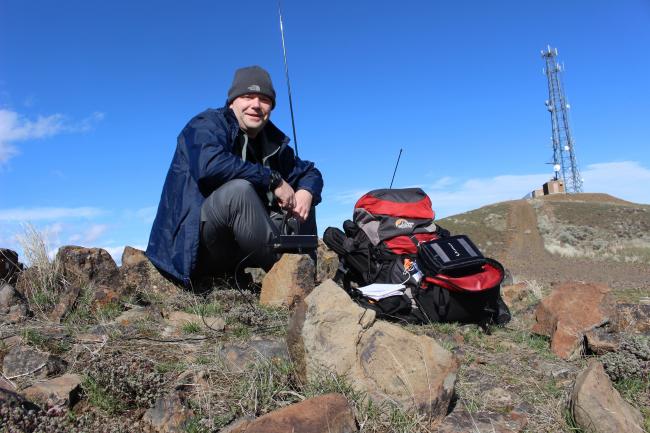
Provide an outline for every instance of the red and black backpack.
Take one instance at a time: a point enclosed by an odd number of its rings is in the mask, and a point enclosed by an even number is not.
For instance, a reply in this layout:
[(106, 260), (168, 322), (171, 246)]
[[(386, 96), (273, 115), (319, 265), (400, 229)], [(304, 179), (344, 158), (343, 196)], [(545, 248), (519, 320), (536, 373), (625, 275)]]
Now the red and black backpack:
[[(429, 196), (419, 188), (402, 189), (380, 189), (367, 192), (354, 205), (353, 220), (345, 220), (342, 230), (332, 227), (326, 228), (323, 239), (327, 246), (338, 254), (340, 265), (335, 279), (359, 303), (378, 312), (381, 317), (417, 323), (452, 321), (482, 323), (506, 323), (510, 317), (500, 295), (500, 285), (504, 276), (504, 269), (498, 262), (484, 257), (466, 236), (453, 236), (446, 230), (434, 223), (435, 214)], [(403, 284), (407, 286), (405, 294), (375, 301), (367, 298), (357, 288), (375, 283)], [(445, 266), (445, 260), (451, 265), (461, 263), (445, 251), (457, 251), (466, 255), (467, 266)], [(423, 271), (420, 279), (411, 277), (419, 266)]]

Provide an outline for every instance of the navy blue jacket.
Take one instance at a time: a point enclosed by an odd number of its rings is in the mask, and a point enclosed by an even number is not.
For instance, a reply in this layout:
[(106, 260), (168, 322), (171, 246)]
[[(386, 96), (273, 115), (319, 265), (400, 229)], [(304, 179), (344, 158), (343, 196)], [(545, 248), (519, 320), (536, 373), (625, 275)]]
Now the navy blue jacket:
[[(233, 154), (233, 147), (240, 127), (231, 109), (225, 107), (220, 109), (209, 109), (192, 118), (178, 136), (177, 145), (164, 185), (156, 217), (153, 224), (146, 255), (156, 267), (179, 281), (186, 286), (190, 286), (190, 278), (197, 262), (200, 234), (200, 212), (203, 202), (213, 191), (232, 179), (244, 179), (250, 181), (262, 197), (269, 190), (270, 168), (243, 160), (240, 156)], [(289, 145), (289, 138), (269, 121), (264, 129), (268, 142), (281, 148), (269, 159), (270, 167), (278, 171), (295, 190), (305, 189), (313, 195), (313, 205), (320, 203), (323, 184), (322, 175), (312, 162), (298, 159)]]

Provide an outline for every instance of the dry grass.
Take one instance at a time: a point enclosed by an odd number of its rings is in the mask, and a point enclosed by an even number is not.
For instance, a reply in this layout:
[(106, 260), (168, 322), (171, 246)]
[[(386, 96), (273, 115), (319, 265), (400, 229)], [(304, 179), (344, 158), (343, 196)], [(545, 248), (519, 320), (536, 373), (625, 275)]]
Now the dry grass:
[(29, 269), (23, 273), (22, 284), (31, 309), (39, 318), (46, 319), (50, 310), (56, 305), (64, 283), (61, 266), (57, 261), (50, 258), (50, 252), (45, 235), (30, 224), (24, 224), (24, 232), (19, 238), (19, 242), (23, 250)]

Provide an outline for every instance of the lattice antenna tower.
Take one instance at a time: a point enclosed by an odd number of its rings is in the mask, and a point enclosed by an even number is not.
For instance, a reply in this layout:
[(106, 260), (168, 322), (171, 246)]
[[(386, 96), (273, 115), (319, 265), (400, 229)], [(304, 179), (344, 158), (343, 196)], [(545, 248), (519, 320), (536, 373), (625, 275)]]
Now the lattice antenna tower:
[(560, 178), (564, 181), (565, 191), (571, 193), (577, 193), (582, 192), (583, 182), (576, 162), (574, 141), (570, 129), (568, 111), (570, 107), (565, 95), (561, 75), (564, 68), (557, 60), (558, 53), (557, 48), (548, 47), (540, 52), (546, 63), (544, 71), (548, 80), (549, 99), (545, 101), (546, 106), (551, 115), (552, 129), (553, 157), (554, 178), (559, 181)]

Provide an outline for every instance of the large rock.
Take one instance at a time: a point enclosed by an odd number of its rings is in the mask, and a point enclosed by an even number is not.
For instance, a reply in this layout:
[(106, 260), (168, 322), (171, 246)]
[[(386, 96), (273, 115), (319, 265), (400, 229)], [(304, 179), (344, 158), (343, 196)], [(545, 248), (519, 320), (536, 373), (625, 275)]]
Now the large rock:
[(310, 257), (306, 255), (294, 254), (284, 254), (281, 258), (264, 277), (260, 297), (260, 303), (264, 305), (293, 307), (298, 301), (308, 295), (314, 288), (314, 264)]
[(43, 378), (63, 373), (67, 365), (65, 361), (56, 356), (23, 346), (15, 346), (6, 354), (3, 360), (3, 375), (9, 379), (30, 375), (37, 378)]
[(97, 286), (104, 286), (118, 288), (122, 286), (122, 279), (116, 264), (110, 255), (106, 250), (99, 248), (88, 248), (77, 246), (63, 246), (58, 251), (56, 259), (62, 267), (63, 273), (69, 283), (74, 284), (86, 285), (92, 283)]
[(327, 394), (303, 401), (269, 413), (253, 421), (241, 421), (235, 426), (231, 426), (228, 431), (232, 433), (284, 433), (288, 432), (313, 433), (349, 433), (358, 432), (353, 412), (345, 397), (340, 394)]
[(328, 279), (333, 279), (338, 269), (339, 261), (338, 255), (327, 247), (323, 241), (319, 239), (319, 243), (317, 251), (317, 258), (316, 281), (320, 283)]
[(614, 316), (614, 303), (609, 287), (601, 284), (577, 282), (570, 282), (559, 285), (545, 298), (541, 301), (535, 312), (536, 322), (531, 330), (535, 333), (551, 337), (551, 350), (562, 359), (569, 360), (580, 356), (583, 350), (583, 341), (584, 333), (609, 321)]
[(587, 368), (577, 376), (570, 403), (573, 416), (578, 426), (586, 433), (616, 433), (620, 432), (633, 433), (643, 433), (643, 417), (639, 411), (624, 400), (613, 386), (601, 363), (593, 359)]
[(298, 305), (290, 322), (287, 342), (299, 374), (303, 380), (318, 380), (324, 372), (332, 372), (346, 377), (355, 389), (365, 392), (376, 402), (388, 401), (400, 404), (404, 409), (414, 409), (434, 419), (440, 418), (445, 415), (453, 393), (458, 365), (453, 355), (427, 336), (416, 336), (398, 326), (382, 321), (375, 322), (375, 311), (364, 309), (355, 304), (345, 292), (330, 279), (319, 286)]
[(69, 313), (82, 290), (90, 285), (94, 291), (93, 300), (93, 306), (102, 306), (118, 300), (122, 293), (122, 279), (117, 266), (108, 252), (100, 248), (88, 248), (77, 246), (62, 246), (57, 253), (56, 260), (61, 267), (62, 273), (66, 282), (65, 289), (61, 295), (58, 302), (50, 316), (52, 320), (59, 321)]
[(650, 304), (639, 304), (621, 303), (616, 305), (616, 313), (612, 324), (614, 329), (619, 332), (632, 333), (642, 333), (650, 336)]
[(127, 246), (123, 250), (121, 272), (125, 291), (130, 292), (141, 292), (158, 296), (165, 297), (175, 296), (181, 293), (182, 289), (173, 282), (161, 274), (145, 255), (143, 251)]
[(8, 249), (4, 248), (0, 248), (0, 282), (4, 282), (14, 285), (16, 282), (16, 278), (22, 267), (18, 260), (18, 255), (15, 251)]
[(65, 374), (63, 375), (43, 382), (39, 382), (25, 389), (22, 393), (25, 397), (46, 407), (63, 406), (72, 406), (78, 401), (81, 382), (81, 376), (74, 374)]

